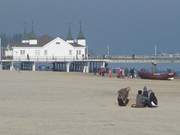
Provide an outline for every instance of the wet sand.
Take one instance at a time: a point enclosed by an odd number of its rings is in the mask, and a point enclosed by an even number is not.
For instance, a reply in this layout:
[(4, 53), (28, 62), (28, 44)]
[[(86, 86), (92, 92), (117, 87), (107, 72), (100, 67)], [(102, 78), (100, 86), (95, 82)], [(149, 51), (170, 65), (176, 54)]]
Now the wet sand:
[[(179, 79), (171, 81), (156, 81), (136, 79), (121, 79), (105, 78), (76, 73), (41, 72), (12, 72), (4, 71), (0, 73), (0, 135), (121, 135), (180, 135), (180, 129), (179, 127), (180, 123), (180, 81)], [(140, 109), (128, 107), (119, 107), (116, 100), (117, 96), (117, 91), (121, 88), (129, 86), (132, 88), (131, 97), (134, 103), (136, 93), (138, 89), (142, 89), (144, 85), (146, 85), (154, 90), (159, 100), (159, 108), (146, 108)]]

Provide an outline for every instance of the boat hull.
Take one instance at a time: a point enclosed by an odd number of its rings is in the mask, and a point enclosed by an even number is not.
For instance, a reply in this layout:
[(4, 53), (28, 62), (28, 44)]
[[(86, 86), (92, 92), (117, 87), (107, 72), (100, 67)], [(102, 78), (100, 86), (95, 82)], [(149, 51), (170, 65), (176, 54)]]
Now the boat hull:
[(141, 71), (138, 73), (141, 78), (143, 79), (147, 79), (160, 80), (173, 80), (176, 74), (174, 72), (170, 73), (154, 73)]

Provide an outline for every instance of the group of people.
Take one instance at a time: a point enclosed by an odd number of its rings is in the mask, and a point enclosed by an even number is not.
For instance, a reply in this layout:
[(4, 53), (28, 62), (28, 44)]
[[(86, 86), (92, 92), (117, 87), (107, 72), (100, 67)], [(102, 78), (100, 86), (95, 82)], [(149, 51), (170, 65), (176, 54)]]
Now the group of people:
[(158, 101), (156, 97), (154, 92), (152, 90), (148, 90), (146, 86), (144, 86), (143, 90), (138, 90), (138, 93), (136, 99), (136, 104), (134, 105), (131, 106), (133, 107), (157, 107), (158, 103)]
[[(131, 107), (141, 108), (144, 107), (157, 107), (158, 105), (158, 101), (156, 97), (154, 92), (152, 90), (148, 90), (146, 86), (144, 86), (143, 90), (138, 90), (138, 93), (136, 97), (136, 104), (131, 105)], [(128, 87), (129, 88), (125, 88), (118, 91), (118, 100), (117, 98), (119, 106), (126, 106), (128, 104), (129, 100), (129, 94), (130, 88)]]

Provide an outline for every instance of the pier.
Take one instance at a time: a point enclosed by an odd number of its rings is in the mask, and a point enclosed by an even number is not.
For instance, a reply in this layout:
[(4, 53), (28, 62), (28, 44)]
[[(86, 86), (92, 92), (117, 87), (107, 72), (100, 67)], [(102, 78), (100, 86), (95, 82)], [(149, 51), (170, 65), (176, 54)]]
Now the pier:
[(5, 59), (1, 60), (0, 64), (2, 68), (0, 69), (8, 70), (12, 70), (10, 71), (17, 70), (29, 70), (36, 71), (41, 70), (38, 65), (46, 65), (47, 68), (49, 64), (49, 69), (45, 69), (48, 70), (64, 72), (86, 72), (84, 73), (95, 72), (93, 71), (99, 68), (105, 67), (106, 63), (106, 61), (102, 59), (78, 59), (52, 58), (30, 58), (28, 59)]
[(0, 67), (1, 69), (12, 70), (31, 70), (33, 71), (42, 70), (37, 66), (41, 64), (47, 65), (51, 65), (52, 68), (46, 69), (49, 70), (65, 72), (87, 72), (85, 73), (93, 72), (99, 68), (106, 67), (106, 65), (110, 64), (111, 63), (137, 63), (162, 64), (162, 63), (166, 64), (171, 63), (176, 64), (180, 64), (180, 56), (154, 56), (134, 56), (136, 57), (128, 56), (117, 56), (101, 57), (95, 56), (97, 57), (90, 57), (85, 59), (67, 58), (57, 57), (49, 58), (51, 57), (42, 58), (38, 57), (34, 58), (23, 59), (17, 58), (5, 58), (0, 61)]

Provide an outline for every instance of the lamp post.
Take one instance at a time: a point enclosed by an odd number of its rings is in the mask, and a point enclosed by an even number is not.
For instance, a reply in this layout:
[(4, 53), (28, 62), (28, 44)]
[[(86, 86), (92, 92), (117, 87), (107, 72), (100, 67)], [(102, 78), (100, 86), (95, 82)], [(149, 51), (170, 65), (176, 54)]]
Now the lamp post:
[(107, 55), (109, 58), (110, 54), (110, 48), (108, 44), (107, 49)]
[(155, 45), (154, 50), (154, 54), (156, 59), (157, 53), (157, 45)]

